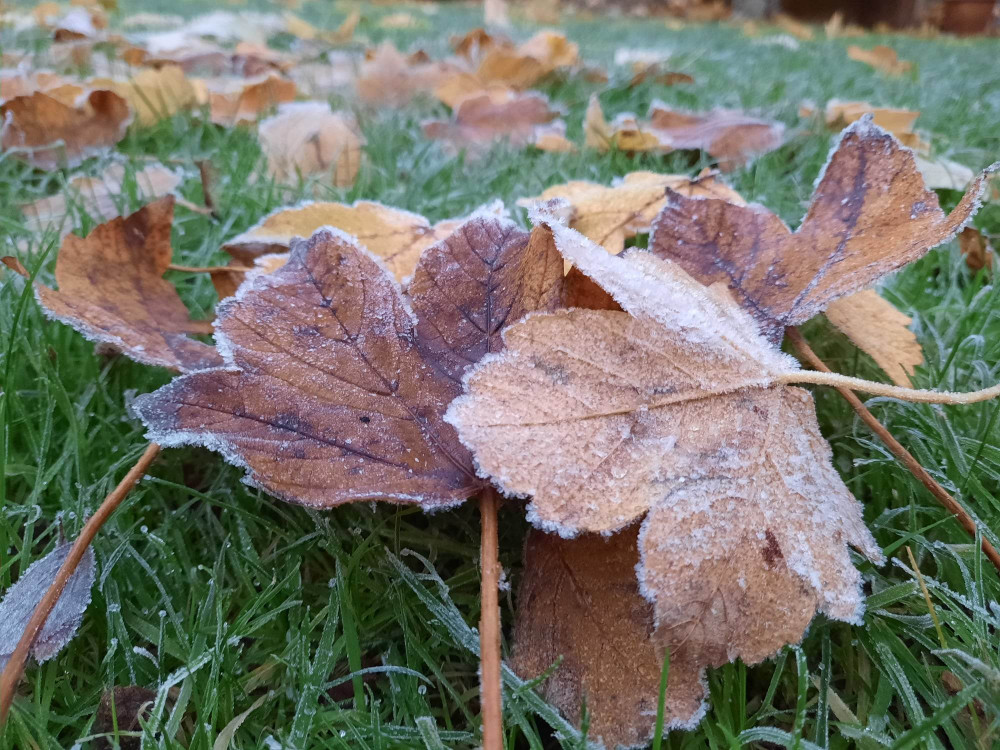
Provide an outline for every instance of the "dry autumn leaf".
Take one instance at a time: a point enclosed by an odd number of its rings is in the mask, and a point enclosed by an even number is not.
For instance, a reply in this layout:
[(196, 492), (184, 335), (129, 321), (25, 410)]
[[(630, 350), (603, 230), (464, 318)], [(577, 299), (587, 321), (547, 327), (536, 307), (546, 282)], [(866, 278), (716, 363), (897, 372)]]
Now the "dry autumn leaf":
[(472, 96), (461, 99), (451, 121), (431, 120), (423, 122), (423, 133), (430, 138), (443, 141), (452, 151), (464, 148), (475, 154), (485, 152), (496, 140), (505, 139), (514, 147), (522, 147), (535, 141), (540, 127), (549, 123), (560, 114), (551, 108), (549, 100), (541, 94), (502, 91)]
[[(533, 218), (549, 228), (561, 254), (610, 293), (626, 312), (577, 309), (531, 316), (504, 331), (505, 351), (480, 363), (466, 375), (466, 394), (453, 402), (446, 415), (481, 467), (507, 493), (534, 496), (527, 512), (533, 525), (565, 535), (618, 532), (641, 518), (638, 577), (642, 594), (654, 604), (657, 643), (671, 650), (671, 682), (696, 685), (703, 670), (739, 658), (750, 665), (799, 640), (815, 613), (858, 623), (863, 607), (860, 575), (851, 562), (848, 545), (879, 563), (883, 554), (863, 522), (861, 508), (832, 466), (832, 453), (820, 434), (810, 393), (787, 384), (800, 377), (797, 364), (760, 335), (756, 322), (719, 286), (705, 288), (675, 264), (639, 250), (614, 257), (579, 234), (536, 212)], [(700, 717), (700, 703), (685, 689), (666, 698), (674, 726), (689, 725)]]
[(275, 115), (260, 122), (258, 130), (260, 144), (268, 162), (269, 173), (281, 181), (294, 181), (300, 176), (330, 173), (333, 185), (346, 188), (353, 184), (361, 164), (361, 149), (365, 142), (352, 115), (332, 111), (328, 102), (308, 101), (282, 104)]
[(78, 211), (96, 220), (104, 221), (119, 216), (126, 189), (126, 179), (134, 184), (137, 200), (150, 201), (164, 196), (176, 189), (182, 181), (180, 173), (157, 163), (151, 164), (129, 176), (124, 165), (115, 162), (109, 166), (98, 176), (79, 175), (68, 180), (65, 191), (23, 206), (24, 224), (29, 231), (41, 232), (51, 228), (59, 230), (64, 228), (71, 211)]
[(230, 461), (248, 469), (248, 481), (285, 500), (323, 508), (359, 500), (381, 499), (441, 508), (464, 501), (482, 487), (467, 451), (441, 415), (461, 388), (461, 376), (469, 365), (501, 345), (500, 328), (530, 311), (552, 309), (560, 303), (561, 263), (553, 246), (493, 217), (471, 218), (453, 234), (423, 253), (405, 298), (390, 273), (353, 238), (337, 230), (321, 229), (308, 240), (294, 241), (288, 263), (272, 274), (259, 276), (219, 306), (216, 331), (227, 361), (223, 367), (185, 376), (136, 402), (137, 411), (161, 445), (201, 444), (220, 452)]
[[(424, 250), (449, 236), (469, 219), (447, 219), (432, 226), (424, 216), (371, 201), (358, 201), (351, 205), (331, 202), (316, 202), (278, 209), (242, 234), (228, 241), (222, 248), (240, 262), (248, 265), (259, 255), (286, 252), (295, 238), (307, 238), (322, 227), (332, 227), (353, 236), (370, 252), (377, 256), (400, 282), (414, 272), (418, 260)], [(497, 203), (481, 210), (499, 217), (502, 213), (502, 205)]]
[(965, 258), (966, 264), (971, 271), (978, 271), (984, 268), (993, 268), (993, 249), (983, 235), (973, 227), (966, 227), (958, 235), (960, 250)]
[[(541, 685), (542, 696), (576, 725), (580, 724), (583, 705), (589, 710), (589, 737), (601, 740), (606, 748), (644, 746), (653, 734), (664, 650), (653, 638), (654, 620), (652, 606), (639, 592), (634, 571), (639, 561), (636, 526), (609, 537), (588, 534), (571, 540), (531, 530), (525, 544), (523, 575), (517, 598), (517, 609), (511, 667), (525, 679), (534, 679), (562, 659), (554, 673)], [(666, 726), (674, 725), (678, 717), (697, 716), (704, 700), (697, 670), (675, 660), (672, 655), (668, 688)]]
[(570, 203), (569, 226), (613, 253), (621, 252), (627, 239), (650, 231), (651, 223), (666, 203), (666, 187), (690, 197), (713, 197), (742, 205), (742, 197), (707, 169), (703, 174), (694, 179), (681, 175), (661, 174), (650, 172), (633, 172), (615, 180), (611, 187), (587, 181), (575, 181), (550, 187), (537, 196), (518, 199), (517, 204), (524, 207), (554, 199), (562, 199)]
[(566, 126), (563, 120), (556, 120), (535, 129), (533, 147), (543, 151), (565, 153), (574, 153), (577, 149), (576, 145), (566, 137)]
[(929, 145), (914, 130), (915, 121), (920, 115), (919, 111), (894, 108), (875, 107), (865, 101), (844, 101), (833, 99), (828, 102), (824, 112), (827, 125), (838, 130), (859, 120), (870, 113), (875, 124), (891, 133), (905, 145), (913, 149), (925, 152), (929, 150)]
[(358, 94), (362, 100), (371, 104), (382, 104), (397, 106), (406, 105), (416, 94), (432, 92), (446, 80), (463, 69), (450, 63), (425, 60), (423, 55), (404, 55), (389, 42), (384, 42), (373, 51), (369, 53), (360, 68), (356, 83)]
[(879, 71), (893, 76), (907, 73), (913, 69), (913, 63), (908, 61), (900, 60), (895, 50), (887, 45), (878, 45), (870, 49), (865, 49), (855, 45), (850, 45), (847, 49), (847, 55), (849, 59), (867, 64)]
[(0, 145), (3, 151), (9, 151), (36, 167), (47, 170), (77, 166), (86, 158), (109, 148), (122, 139), (132, 119), (128, 105), (122, 97), (109, 90), (97, 90), (89, 93), (78, 106), (70, 106), (40, 92), (7, 100), (0, 107), (3, 123), (0, 129)]
[(100, 225), (84, 238), (71, 234), (64, 239), (57, 260), (55, 274), (58, 291), (37, 283), (36, 295), (49, 316), (74, 328), (91, 340), (111, 345), (136, 361), (182, 371), (190, 371), (218, 365), (222, 361), (213, 347), (189, 337), (190, 333), (206, 334), (212, 331), (208, 322), (193, 321), (172, 284), (162, 278), (172, 258), (171, 235), (174, 200), (169, 195), (124, 218), (119, 217)]
[(825, 310), (832, 301), (866, 288), (885, 275), (924, 255), (929, 249), (953, 237), (976, 211), (987, 172), (978, 177), (949, 216), (942, 213), (935, 194), (925, 188), (911, 151), (900, 146), (890, 134), (863, 118), (844, 131), (817, 185), (810, 208), (798, 229), (794, 233), (776, 216), (760, 206), (740, 206), (721, 200), (688, 198), (673, 194), (653, 225), (649, 246), (653, 253), (675, 261), (704, 284), (725, 283), (774, 340), (780, 340), (784, 326), (798, 324)]
[(149, 126), (195, 105), (197, 101), (196, 90), (182, 68), (176, 65), (167, 65), (158, 69), (143, 70), (130, 80), (123, 82), (96, 80), (93, 84), (106, 86), (127, 100), (136, 115), (136, 120), (140, 125)]
[(269, 74), (255, 79), (226, 79), (209, 81), (207, 93), (211, 121), (216, 124), (229, 126), (244, 123), (254, 122), (267, 112), (275, 108), (280, 104), (293, 101), (296, 94), (296, 87), (293, 81), (274, 74)]

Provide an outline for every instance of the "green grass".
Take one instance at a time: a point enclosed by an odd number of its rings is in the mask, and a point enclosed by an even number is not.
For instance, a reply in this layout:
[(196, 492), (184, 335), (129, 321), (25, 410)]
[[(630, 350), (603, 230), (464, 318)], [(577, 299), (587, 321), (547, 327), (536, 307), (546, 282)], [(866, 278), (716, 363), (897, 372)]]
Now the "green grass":
[[(478, 620), (478, 517), (474, 505), (430, 517), (414, 509), (364, 504), (318, 513), (278, 502), (240, 483), (240, 472), (205, 450), (183, 449), (165, 453), (96, 540), (100, 577), (82, 629), (59, 658), (29, 668), (0, 749), (87, 747), (100, 695), (112, 685), (138, 684), (160, 691), (144, 746), (208, 750), (225, 724), (266, 695), (236, 733), (233, 748), (475, 748), (478, 734), (476, 635), (470, 626)], [(859, 559), (870, 594), (863, 627), (816, 619), (803, 643), (758, 666), (732, 664), (709, 672), (712, 707), (697, 731), (669, 734), (662, 747), (988, 748), (1000, 742), (1000, 579), (976, 546), (832, 392), (817, 392), (819, 418), (845, 480), (865, 506), (866, 520), (892, 560), (879, 570)], [(889, 79), (845, 58), (846, 40), (818, 40), (791, 50), (744, 37), (736, 29), (712, 26), (670, 31), (657, 21), (571, 21), (565, 28), (589, 62), (608, 64), (616, 47), (667, 49), (671, 67), (694, 75), (694, 86), (625, 88), (619, 71), (601, 100), (609, 115), (628, 108), (642, 114), (653, 98), (688, 108), (741, 107), (788, 123), (789, 143), (730, 177), (735, 188), (797, 225), (830, 146), (831, 134), (797, 114), (801, 100), (837, 97), (917, 108), (938, 152), (978, 169), (1000, 157), (1000, 42), (870, 37), (862, 45), (886, 41), (918, 66), (912, 75)], [(0, 289), (0, 589), (54, 545), (61, 528), (71, 537), (144, 448), (143, 428), (128, 413), (129, 398), (168, 382), (169, 373), (101, 354), (72, 329), (46, 320), (24, 285), (7, 274)], [(441, 220), (500, 197), (507, 203), (568, 179), (609, 180), (636, 168), (694, 173), (711, 162), (690, 153), (633, 158), (621, 153), (561, 155), (498, 148), (480, 162), (449, 157), (419, 134), (420, 119), (446, 110), (425, 100), (402, 112), (357, 110), (368, 143), (366, 162), (352, 190), (318, 189), (317, 196), (338, 200), (375, 199)], [(264, 175), (255, 139), (248, 131), (219, 129), (191, 112), (128, 134), (118, 150), (133, 166), (149, 155), (186, 168), (185, 197), (202, 200), (194, 162), (208, 158), (215, 172), (219, 221), (179, 208), (174, 235), (175, 261), (205, 265), (223, 260), (219, 245), (275, 207), (313, 195), (313, 185), (274, 185)], [(917, 385), (969, 391), (1000, 381), (1000, 300), (989, 273), (971, 274), (951, 243), (888, 280), (884, 293), (912, 316), (927, 358)], [(1000, 529), (1000, 403), (944, 408), (873, 399), (868, 404), (902, 442), (989, 529)], [(63, 175), (39, 173), (0, 154), (0, 233), (5, 246), (51, 283), (58, 238), (29, 236), (16, 205), (60, 190)], [(528, 689), (510, 682), (506, 708), (509, 748), (584, 747)], [(473, 9), (442, 6), (425, 31), (382, 33), (374, 21), (391, 8), (369, 8), (359, 33), (444, 52), (448, 35), (478, 23)], [(881, 373), (820, 318), (805, 329), (820, 354), (838, 371), (879, 379)], [(501, 559), (516, 592), (525, 522), (515, 503), (502, 515)], [(566, 110), (572, 138), (594, 84), (558, 77), (542, 87)], [(195, 316), (209, 316), (216, 299), (208, 279), (171, 275)], [(946, 645), (943, 649), (903, 547), (910, 545), (926, 581)], [(195, 1), (127, 0), (120, 10), (199, 11)], [(300, 12), (315, 22), (335, 25), (345, 11), (315, 2)], [(1000, 205), (983, 209), (976, 225), (1000, 233)], [(2, 33), (4, 50), (39, 43), (38, 35)], [(955, 695), (941, 679), (948, 670), (965, 688)], [(504, 623), (512, 622), (513, 593), (502, 597)], [(73, 228), (87, 232), (94, 221), (78, 215)]]

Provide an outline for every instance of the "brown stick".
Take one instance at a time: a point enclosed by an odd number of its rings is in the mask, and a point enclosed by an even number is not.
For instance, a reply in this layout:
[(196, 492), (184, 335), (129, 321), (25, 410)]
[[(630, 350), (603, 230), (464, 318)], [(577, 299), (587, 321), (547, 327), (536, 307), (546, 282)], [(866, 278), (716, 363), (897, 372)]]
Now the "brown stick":
[[(835, 388), (857, 414), (896, 457), (928, 490), (942, 506), (955, 516), (962, 527), (975, 539), (977, 531), (976, 523), (966, 511), (927, 471), (903, 445), (899, 443), (865, 406), (853, 392), (845, 388)], [(802, 359), (815, 369), (824, 372), (832, 372), (816, 354), (796, 327), (787, 327), (786, 335)], [(1000, 554), (983, 534), (981, 541), (982, 550), (1000, 573)]]
[(160, 450), (160, 446), (151, 442), (142, 455), (117, 486), (105, 499), (95, 513), (86, 523), (49, 588), (36, 607), (8, 663), (0, 676), (0, 729), (5, 724), (17, 685), (23, 673), (30, 650), (61, 595), (66, 585), (98, 531), (142, 477)]
[(209, 164), (206, 160), (199, 160), (197, 164), (199, 171), (203, 192), (203, 199), (206, 207), (214, 218), (219, 218), (216, 209), (216, 205), (213, 198), (210, 186), (211, 178)]
[(503, 750), (503, 742), (501, 674), (501, 652), (499, 594), (500, 573), (497, 512), (499, 504), (499, 498), (495, 489), (489, 486), (483, 491), (480, 501), (481, 523), (481, 596), (480, 643), (481, 681), (480, 699), (483, 721), (483, 750)]

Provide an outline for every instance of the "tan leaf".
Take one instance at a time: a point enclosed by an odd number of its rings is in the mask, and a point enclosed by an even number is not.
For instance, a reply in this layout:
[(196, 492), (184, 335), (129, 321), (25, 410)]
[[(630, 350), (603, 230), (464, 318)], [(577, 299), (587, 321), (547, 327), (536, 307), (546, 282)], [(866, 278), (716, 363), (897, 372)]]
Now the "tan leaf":
[(148, 126), (167, 118), (196, 104), (196, 91), (181, 67), (174, 65), (167, 65), (158, 69), (143, 70), (128, 82), (94, 81), (92, 85), (106, 85), (128, 101), (133, 110), (140, 125)]
[[(329, 202), (308, 203), (295, 207), (278, 209), (246, 232), (228, 241), (223, 248), (242, 264), (249, 264), (259, 255), (287, 251), (294, 237), (307, 238), (321, 227), (334, 227), (354, 237), (370, 252), (379, 257), (399, 282), (412, 274), (422, 251), (453, 233), (466, 219), (449, 219), (432, 226), (423, 216), (370, 201), (358, 201), (351, 205)], [(497, 215), (501, 208), (492, 207), (492, 214)]]
[[(96, 220), (103, 221), (119, 216), (125, 190), (126, 170), (122, 164), (113, 163), (96, 177), (77, 175), (69, 180), (64, 192), (22, 206), (25, 227), (30, 231), (43, 232), (50, 228), (61, 230), (65, 228), (71, 212), (78, 211)], [(144, 202), (165, 196), (180, 185), (182, 178), (178, 172), (169, 169), (158, 163), (154, 163), (136, 171), (133, 177), (137, 199)]]
[(430, 138), (444, 141), (452, 149), (467, 148), (474, 153), (485, 151), (496, 140), (504, 139), (517, 148), (534, 142), (539, 127), (550, 122), (558, 116), (558, 112), (552, 109), (547, 98), (537, 93), (524, 93), (502, 90), (468, 97), (460, 100), (451, 121), (429, 120), (423, 123), (424, 134)]
[(100, 225), (84, 238), (71, 234), (64, 239), (57, 260), (55, 274), (58, 290), (36, 284), (37, 297), (51, 317), (73, 327), (91, 340), (111, 345), (136, 361), (182, 371), (190, 371), (218, 365), (222, 361), (213, 347), (190, 338), (187, 333), (211, 333), (211, 325), (201, 321), (193, 321), (172, 284), (162, 278), (173, 256), (170, 241), (174, 200), (168, 196), (146, 206), (126, 218), (119, 217)]
[(865, 49), (855, 45), (850, 45), (847, 49), (847, 55), (850, 59), (867, 64), (881, 72), (893, 76), (907, 73), (913, 69), (913, 62), (900, 60), (895, 50), (887, 45), (878, 45), (870, 49)]
[(575, 181), (550, 187), (538, 196), (518, 199), (517, 205), (525, 207), (554, 199), (565, 199), (571, 207), (569, 226), (613, 253), (621, 252), (627, 239), (650, 231), (651, 223), (667, 202), (666, 187), (690, 197), (712, 197), (743, 205), (742, 197), (707, 169), (700, 177), (691, 179), (683, 175), (660, 174), (649, 172), (633, 172), (619, 179), (610, 187), (587, 181)]
[(943, 189), (964, 191), (975, 178), (975, 173), (971, 168), (941, 156), (931, 157), (916, 153), (915, 158), (917, 166), (927, 187), (932, 190)]
[[(861, 509), (833, 467), (831, 451), (819, 432), (810, 393), (782, 384), (793, 379), (797, 364), (762, 337), (753, 319), (719, 286), (704, 288), (675, 264), (639, 250), (616, 256), (536, 212), (532, 218), (549, 227), (561, 254), (610, 293), (626, 312), (574, 310), (532, 315), (504, 332), (506, 351), (479, 364), (466, 377), (466, 392), (446, 413), (478, 464), (507, 493), (533, 496), (527, 515), (535, 526), (565, 534), (618, 531), (645, 517), (639, 536), (641, 592), (654, 604), (657, 643), (685, 656), (672, 678), (691, 685), (704, 668), (740, 658), (751, 665), (800, 640), (814, 613), (858, 623), (863, 607), (861, 580), (847, 553), (850, 544), (878, 563), (883, 555), (863, 522)], [(700, 710), (676, 710), (677, 725), (698, 721)]]
[(254, 79), (224, 79), (209, 82), (208, 97), (211, 122), (221, 125), (233, 125), (255, 121), (268, 111), (283, 103), (293, 101), (296, 94), (296, 88), (293, 81), (274, 74)]
[(646, 82), (652, 82), (666, 86), (671, 86), (679, 84), (694, 84), (694, 78), (688, 74), (680, 72), (664, 71), (660, 62), (655, 62), (636, 61), (631, 64), (632, 77), (627, 85), (631, 88)]
[(350, 41), (361, 18), (360, 12), (354, 9), (345, 19), (337, 29), (331, 31), (319, 29), (307, 21), (289, 12), (284, 13), (285, 30), (290, 34), (306, 41), (319, 41), (331, 44), (342, 44)]
[(81, 86), (65, 77), (53, 72), (40, 70), (36, 71), (12, 70), (0, 71), (0, 102), (17, 97), (30, 95), (36, 92), (41, 92), (71, 107), (84, 90)]
[(960, 249), (965, 258), (967, 266), (973, 271), (978, 271), (984, 268), (993, 268), (993, 249), (980, 232), (972, 227), (966, 227), (958, 235)]
[(922, 152), (929, 152), (930, 146), (914, 130), (915, 121), (920, 115), (919, 111), (901, 109), (877, 107), (862, 101), (844, 101), (833, 99), (827, 103), (825, 114), (827, 125), (838, 130), (857, 121), (866, 115), (871, 114), (875, 124), (891, 133), (906, 146)]
[(485, 94), (497, 98), (513, 95), (513, 91), (508, 87), (502, 84), (485, 84), (472, 73), (464, 72), (457, 72), (445, 78), (433, 91), (435, 97), (452, 109), (456, 109), (464, 99)]
[(550, 71), (555, 69), (571, 67), (576, 65), (580, 62), (579, 47), (576, 43), (569, 41), (564, 34), (550, 30), (541, 30), (517, 48), (520, 54), (533, 57), (541, 62), (544, 67)]
[(362, 63), (356, 83), (358, 94), (362, 100), (372, 104), (384, 104), (399, 106), (406, 104), (417, 94), (432, 92), (446, 80), (462, 69), (452, 63), (429, 61), (415, 61), (402, 54), (389, 42), (382, 42)]
[(871, 356), (896, 385), (911, 387), (910, 377), (916, 366), (924, 362), (922, 348), (916, 336), (909, 328), (912, 319), (898, 310), (874, 290), (865, 290), (833, 301), (825, 311), (827, 318), (860, 349)]
[(431, 508), (459, 504), (484, 485), (452, 427), (441, 420), (445, 407), (461, 389), (461, 376), (471, 363), (501, 346), (500, 328), (534, 309), (553, 309), (560, 300), (561, 264), (550, 245), (537, 243), (510, 223), (482, 215), (469, 220), (454, 233), (422, 254), (406, 299), (389, 273), (350, 236), (325, 228), (306, 240), (294, 241), (289, 261), (274, 273), (257, 277), (219, 307), (217, 326), (227, 366), (181, 378), (136, 402), (137, 411), (162, 445), (193, 443), (208, 446), (249, 471), (248, 480), (284, 500), (323, 508), (359, 500), (386, 500)]
[(533, 143), (534, 147), (543, 151), (567, 153), (574, 153), (577, 149), (576, 145), (566, 137), (566, 126), (562, 120), (557, 120), (535, 129), (535, 139)]
[(40, 169), (53, 170), (63, 166), (74, 167), (88, 157), (110, 148), (123, 138), (132, 118), (128, 105), (122, 97), (109, 90), (91, 91), (79, 106), (69, 106), (41, 92), (11, 99), (0, 105), (0, 116), (4, 120), (0, 132), (0, 144), (4, 151), (9, 151)]
[(887, 274), (924, 255), (931, 248), (952, 237), (976, 211), (986, 174), (978, 176), (950, 216), (941, 212), (936, 194), (926, 189), (911, 152), (903, 147), (889, 134), (865, 118), (846, 128), (818, 183), (808, 213), (794, 233), (776, 216), (760, 206), (739, 206), (720, 200), (694, 200), (673, 194), (654, 223), (649, 249), (661, 257), (673, 259), (706, 285), (723, 281), (775, 339), (780, 339), (784, 326), (798, 324), (825, 310), (832, 301), (868, 287)]
[[(541, 686), (542, 696), (579, 727), (584, 703), (590, 715), (589, 737), (602, 740), (606, 748), (644, 746), (653, 733), (658, 700), (660, 676), (664, 660), (663, 647), (652, 638), (654, 627), (652, 606), (639, 593), (635, 573), (638, 562), (637, 526), (608, 538), (589, 534), (570, 540), (531, 530), (525, 546), (522, 584), (519, 588), (511, 667), (525, 679), (533, 679), (562, 659), (556, 671)], [(672, 653), (665, 707), (665, 726), (672, 727), (701, 713), (704, 690), (697, 669), (684, 662), (683, 647), (680, 653)]]
[(361, 149), (364, 143), (352, 115), (332, 111), (328, 102), (310, 101), (287, 103), (280, 106), (276, 115), (261, 121), (258, 132), (262, 149), (268, 161), (269, 172), (280, 181), (289, 182), (296, 180), (298, 176), (331, 173), (333, 184), (338, 187), (349, 187), (353, 184), (361, 163)]

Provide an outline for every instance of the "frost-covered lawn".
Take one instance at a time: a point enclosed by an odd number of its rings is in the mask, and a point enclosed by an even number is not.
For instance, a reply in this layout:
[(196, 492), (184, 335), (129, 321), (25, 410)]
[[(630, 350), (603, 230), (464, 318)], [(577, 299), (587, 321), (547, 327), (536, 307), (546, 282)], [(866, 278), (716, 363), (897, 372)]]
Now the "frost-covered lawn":
[[(86, 747), (100, 695), (113, 684), (159, 687), (168, 698), (146, 736), (145, 747), (209, 749), (222, 728), (269, 688), (274, 693), (245, 719), (232, 747), (398, 748), (475, 747), (479, 720), (474, 624), (478, 618), (478, 515), (474, 505), (431, 517), (409, 508), (349, 506), (321, 514), (282, 504), (240, 483), (241, 473), (205, 450), (168, 451), (97, 538), (98, 586), (79, 635), (58, 658), (28, 672), (0, 749)], [(697, 731), (669, 735), (665, 747), (789, 746), (987, 748), (1000, 740), (999, 579), (965, 534), (831, 391), (817, 395), (820, 420), (845, 480), (866, 508), (866, 519), (891, 562), (879, 570), (857, 559), (869, 583), (868, 611), (862, 628), (816, 619), (802, 645), (758, 666), (731, 665), (710, 672), (711, 709)], [(803, 100), (854, 99), (921, 110), (917, 128), (927, 132), (936, 152), (977, 169), (1000, 158), (1000, 41), (926, 40), (901, 36), (804, 42), (713, 26), (670, 30), (660, 21), (571, 21), (563, 28), (589, 63), (610, 67), (617, 49), (667, 51), (670, 69), (693, 75), (694, 85), (625, 87), (629, 74), (615, 68), (601, 102), (609, 116), (626, 109), (643, 114), (654, 98), (684, 108), (734, 107), (784, 121), (792, 132), (785, 146), (728, 177), (738, 191), (797, 225), (833, 136), (798, 113)], [(0, 290), (0, 495), (0, 587), (52, 545), (60, 526), (71, 537), (145, 446), (142, 427), (128, 415), (128, 400), (168, 381), (168, 372), (105, 356), (69, 328), (46, 320), (32, 299), (7, 275)], [(322, 194), (332, 200), (373, 199), (439, 219), (461, 215), (494, 198), (513, 202), (568, 179), (610, 180), (637, 169), (694, 174), (708, 164), (687, 153), (658, 157), (495, 150), (478, 162), (451, 157), (422, 137), (419, 121), (447, 110), (427, 99), (403, 111), (358, 110), (368, 155), (353, 189)], [(195, 204), (202, 200), (195, 162), (207, 158), (214, 168), (218, 220), (178, 208), (174, 235), (175, 261), (196, 266), (226, 261), (219, 246), (272, 209), (312, 195), (305, 187), (252, 178), (263, 166), (251, 131), (217, 128), (195, 112), (132, 131), (118, 149), (136, 163), (148, 155), (188, 170), (182, 193)], [(1000, 314), (990, 274), (970, 274), (953, 243), (932, 252), (889, 282), (883, 293), (911, 316), (928, 360), (915, 379), (918, 386), (971, 390), (1000, 380)], [(869, 405), (897, 437), (989, 528), (1000, 529), (1000, 402), (946, 409), (874, 400)], [(5, 245), (27, 242), (51, 274), (57, 242), (27, 234), (16, 205), (59, 191), (61, 179), (0, 155), (0, 227)], [(429, 22), (423, 30), (384, 32), (375, 21), (401, 7), (366, 6), (359, 34), (444, 54), (449, 36), (481, 22), (475, 8), (441, 5), (435, 14), (402, 8)], [(524, 697), (511, 696), (506, 717), (511, 748), (579, 747), (580, 739), (557, 739)], [(841, 372), (883, 379), (879, 371), (820, 318), (805, 330), (823, 358)], [(502, 599), (505, 622), (510, 623), (525, 522), (514, 503), (501, 516), (501, 554), (512, 588)], [(845, 58), (847, 44), (889, 43), (917, 70), (893, 79)], [(576, 77), (548, 82), (542, 89), (565, 109), (570, 137), (577, 140), (588, 95), (601, 87)], [(206, 317), (217, 299), (208, 278), (173, 276), (195, 317)], [(208, 9), (196, 1), (122, 0), (121, 16), (143, 10), (192, 14)], [(311, 2), (296, 11), (316, 24), (334, 28), (348, 11), (327, 2)], [(940, 627), (937, 632), (909, 562), (907, 544), (918, 560)], [(975, 225), (1000, 234), (1000, 205), (982, 210)], [(0, 48), (41, 42), (0, 33)], [(959, 194), (943, 192), (942, 203), (950, 208)]]

